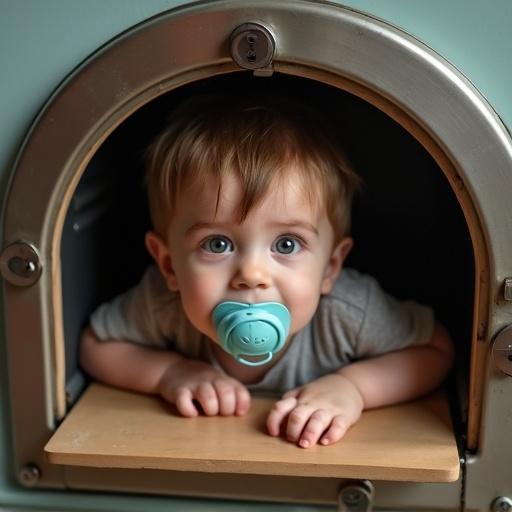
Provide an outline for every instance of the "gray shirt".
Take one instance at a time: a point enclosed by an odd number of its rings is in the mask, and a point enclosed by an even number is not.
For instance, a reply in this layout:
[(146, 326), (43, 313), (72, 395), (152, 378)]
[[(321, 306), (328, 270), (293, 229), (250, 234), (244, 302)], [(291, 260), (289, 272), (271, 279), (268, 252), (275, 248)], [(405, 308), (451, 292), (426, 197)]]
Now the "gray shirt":
[[(357, 360), (428, 342), (432, 336), (434, 321), (431, 309), (412, 301), (398, 301), (384, 292), (373, 278), (351, 269), (343, 269), (331, 293), (321, 297), (318, 308), (309, 324), (293, 336), (284, 355), (265, 375), (260, 382), (248, 386), (250, 390), (279, 394), (321, 377)], [(199, 359), (209, 362), (220, 369), (211, 349), (211, 341), (191, 325), (183, 311), (178, 293), (169, 291), (156, 266), (150, 266), (138, 285), (107, 303), (100, 305), (90, 318), (91, 326), (100, 340), (119, 339), (154, 347), (173, 350), (187, 357)]]

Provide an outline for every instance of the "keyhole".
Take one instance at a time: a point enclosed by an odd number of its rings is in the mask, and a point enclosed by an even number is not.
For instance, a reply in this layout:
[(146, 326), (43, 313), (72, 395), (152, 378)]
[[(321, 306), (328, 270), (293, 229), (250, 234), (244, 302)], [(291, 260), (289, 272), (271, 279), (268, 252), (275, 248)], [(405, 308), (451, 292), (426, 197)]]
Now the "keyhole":
[(254, 46), (256, 43), (258, 39), (258, 38), (257, 34), (251, 33), (247, 35), (246, 39), (248, 43), (250, 46)]
[(264, 27), (254, 23), (246, 23), (238, 27), (232, 34), (230, 39), (231, 47), (231, 55), (233, 59), (241, 68), (255, 70), (266, 70), (261, 72), (258, 71), (258, 76), (270, 76), (272, 73), (271, 65), (275, 49), (275, 42), (270, 32)]
[(250, 33), (246, 36), (246, 40), (249, 45), (249, 49), (246, 53), (246, 58), (248, 62), (253, 63), (255, 62), (257, 58), (257, 54), (255, 48), (256, 43), (258, 39), (258, 35), (254, 33)]

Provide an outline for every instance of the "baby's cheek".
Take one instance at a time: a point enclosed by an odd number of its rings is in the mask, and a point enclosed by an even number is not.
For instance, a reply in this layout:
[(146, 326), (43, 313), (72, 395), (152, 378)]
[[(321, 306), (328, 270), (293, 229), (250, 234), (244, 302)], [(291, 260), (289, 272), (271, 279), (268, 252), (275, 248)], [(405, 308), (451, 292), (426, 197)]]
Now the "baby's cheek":
[(222, 289), (218, 286), (218, 282), (211, 273), (200, 276), (196, 276), (188, 281), (187, 286), (182, 289), (181, 294), (182, 303), (188, 318), (196, 328), (211, 337), (212, 324), (211, 319), (211, 314), (214, 308), (219, 302), (223, 300)]
[(187, 300), (192, 301), (197, 301), (199, 304), (208, 303), (213, 300), (215, 300), (215, 296), (219, 287), (217, 278), (214, 271), (210, 272), (192, 273), (184, 277), (181, 292), (182, 298), (187, 297)]
[(318, 289), (309, 285), (307, 281), (301, 286), (295, 286), (291, 289), (287, 300), (285, 301), (290, 310), (292, 319), (291, 332), (295, 333), (309, 323), (317, 308), (320, 296)]

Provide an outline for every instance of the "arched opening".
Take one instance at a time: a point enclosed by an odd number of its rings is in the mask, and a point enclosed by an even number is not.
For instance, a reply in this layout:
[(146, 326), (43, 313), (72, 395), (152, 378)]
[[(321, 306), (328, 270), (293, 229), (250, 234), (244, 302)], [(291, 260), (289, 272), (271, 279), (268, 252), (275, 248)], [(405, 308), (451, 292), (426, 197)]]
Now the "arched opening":
[[(353, 219), (354, 249), (347, 264), (376, 277), (387, 291), (402, 299), (413, 299), (432, 306), (439, 320), (449, 328), (457, 347), (458, 374), (464, 390), (453, 402), (459, 404), (467, 392), (474, 292), (474, 257), (469, 232), (460, 206), (442, 170), (424, 147), (404, 128), (386, 114), (366, 101), (348, 92), (318, 81), (277, 73), (271, 77), (259, 78), (240, 71), (190, 83), (157, 98), (135, 112), (114, 131), (97, 151), (83, 174), (70, 203), (64, 226), (61, 249), (67, 393), (72, 398), (80, 388), (82, 376), (77, 370), (77, 349), (79, 336), (94, 305), (134, 285), (150, 261), (144, 247), (143, 236), (149, 225), (144, 185), (144, 149), (157, 132), (163, 128), (171, 108), (189, 96), (215, 91), (285, 93), (314, 106), (332, 126), (364, 181), (363, 189), (355, 201)], [(458, 410), (465, 416), (465, 403)]]

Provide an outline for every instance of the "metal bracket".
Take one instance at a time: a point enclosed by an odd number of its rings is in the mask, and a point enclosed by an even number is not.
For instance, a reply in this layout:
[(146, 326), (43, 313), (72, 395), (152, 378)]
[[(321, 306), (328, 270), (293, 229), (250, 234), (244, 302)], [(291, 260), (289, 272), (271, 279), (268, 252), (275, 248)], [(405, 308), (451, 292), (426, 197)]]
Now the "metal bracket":
[(499, 332), (493, 341), (492, 348), (492, 357), (497, 368), (507, 375), (512, 376), (512, 325), (509, 325)]
[(338, 496), (338, 512), (370, 512), (373, 510), (374, 488), (373, 484), (368, 480), (363, 480), (359, 481), (350, 481), (341, 487)]

